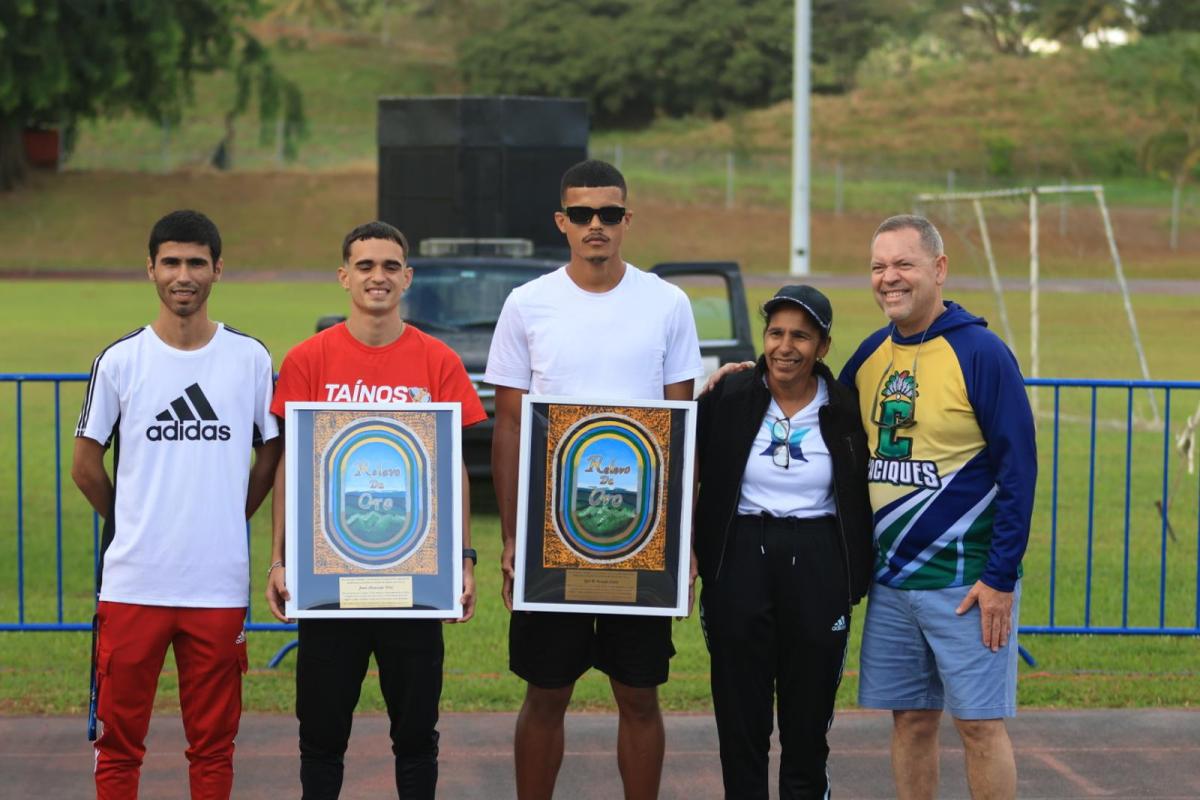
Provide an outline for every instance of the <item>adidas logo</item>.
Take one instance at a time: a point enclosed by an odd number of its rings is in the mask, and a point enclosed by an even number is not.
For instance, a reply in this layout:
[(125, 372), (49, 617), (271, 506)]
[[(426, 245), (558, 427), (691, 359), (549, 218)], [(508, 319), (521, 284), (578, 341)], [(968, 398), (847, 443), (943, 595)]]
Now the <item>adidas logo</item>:
[(833, 625), (831, 629), (832, 632), (836, 632), (845, 631), (847, 627), (846, 619), (844, 615), (838, 617), (838, 619)]
[(234, 644), (235, 646), (244, 644), (246, 641), (246, 633), (244, 627), (243, 629), (236, 638)]
[(152, 425), (147, 428), (146, 436), (149, 441), (227, 441), (232, 437), (229, 425), (203, 424), (207, 422), (219, 422), (219, 419), (197, 382), (185, 388), (184, 395), (172, 400), (168, 408), (158, 414), (156, 420), (169, 424)]

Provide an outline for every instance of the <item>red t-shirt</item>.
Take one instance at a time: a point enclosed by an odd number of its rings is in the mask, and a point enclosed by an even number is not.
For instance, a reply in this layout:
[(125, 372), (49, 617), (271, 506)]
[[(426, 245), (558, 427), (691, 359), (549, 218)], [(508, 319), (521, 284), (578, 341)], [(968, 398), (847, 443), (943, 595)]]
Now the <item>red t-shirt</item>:
[(462, 407), (462, 426), (466, 427), (486, 420), (486, 414), (459, 356), (443, 342), (407, 324), (397, 341), (381, 347), (371, 347), (356, 340), (343, 322), (304, 340), (289, 351), (282, 364), (271, 404), (271, 413), (282, 419), (286, 402), (459, 402)]

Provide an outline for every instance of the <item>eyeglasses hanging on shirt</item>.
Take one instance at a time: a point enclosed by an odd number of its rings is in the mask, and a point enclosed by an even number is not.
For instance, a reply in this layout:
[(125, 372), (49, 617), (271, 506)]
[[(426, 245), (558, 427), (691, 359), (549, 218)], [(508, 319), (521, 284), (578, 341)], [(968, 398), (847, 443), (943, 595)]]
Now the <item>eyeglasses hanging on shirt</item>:
[(771, 442), (766, 449), (759, 455), (771, 455), (773, 464), (784, 469), (788, 469), (792, 459), (799, 461), (808, 462), (803, 453), (801, 442), (811, 428), (798, 428), (793, 432), (790, 419), (783, 417), (775, 420), (770, 426)]

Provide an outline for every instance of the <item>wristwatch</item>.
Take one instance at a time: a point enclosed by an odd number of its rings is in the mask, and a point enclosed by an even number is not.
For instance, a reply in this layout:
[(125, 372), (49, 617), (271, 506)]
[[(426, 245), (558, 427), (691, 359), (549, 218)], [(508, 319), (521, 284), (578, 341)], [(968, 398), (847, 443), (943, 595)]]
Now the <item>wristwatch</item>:
[(473, 565), (477, 565), (477, 553), (475, 549), (469, 548), (463, 548), (462, 553), (463, 560), (470, 559)]

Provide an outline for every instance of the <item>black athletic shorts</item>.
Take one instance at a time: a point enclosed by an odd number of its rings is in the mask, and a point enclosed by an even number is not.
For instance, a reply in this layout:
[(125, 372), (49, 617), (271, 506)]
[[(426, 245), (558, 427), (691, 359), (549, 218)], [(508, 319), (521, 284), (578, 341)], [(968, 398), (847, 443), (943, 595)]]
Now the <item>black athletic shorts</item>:
[(670, 658), (676, 653), (671, 638), (671, 618), (663, 616), (613, 615), (513, 611), (510, 618), (509, 639), (509, 663), (511, 671), (534, 686), (549, 689), (570, 686), (593, 666), (620, 683), (635, 688), (650, 688), (663, 684), (668, 680)]

